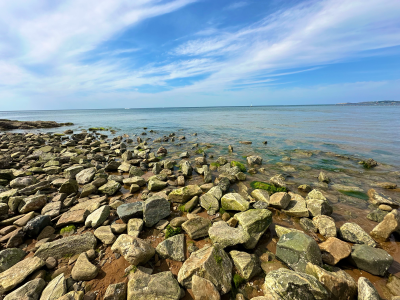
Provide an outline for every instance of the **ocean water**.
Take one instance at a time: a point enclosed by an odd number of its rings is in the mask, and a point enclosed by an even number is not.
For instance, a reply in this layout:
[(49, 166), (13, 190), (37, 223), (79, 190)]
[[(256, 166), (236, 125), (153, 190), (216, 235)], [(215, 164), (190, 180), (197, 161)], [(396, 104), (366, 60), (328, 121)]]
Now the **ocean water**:
[[(0, 112), (0, 118), (22, 120), (51, 120), (59, 122), (73, 122), (75, 126), (40, 130), (47, 132), (61, 132), (70, 128), (74, 130), (87, 129), (91, 127), (105, 127), (117, 130), (117, 135), (126, 133), (130, 135), (142, 133), (144, 127), (155, 130), (159, 135), (167, 135), (171, 132), (187, 136), (197, 132), (197, 142), (210, 143), (224, 147), (230, 144), (243, 151), (249, 147), (237, 142), (245, 140), (252, 141), (252, 152), (261, 153), (275, 151), (291, 151), (295, 149), (308, 150), (319, 150), (358, 157), (362, 159), (371, 157), (379, 162), (395, 166), (400, 166), (400, 106), (346, 106), (323, 105), (319, 106), (284, 106), (175, 108), (123, 109), (79, 110), (37, 111), (22, 111)], [(268, 140), (268, 145), (261, 144)]]

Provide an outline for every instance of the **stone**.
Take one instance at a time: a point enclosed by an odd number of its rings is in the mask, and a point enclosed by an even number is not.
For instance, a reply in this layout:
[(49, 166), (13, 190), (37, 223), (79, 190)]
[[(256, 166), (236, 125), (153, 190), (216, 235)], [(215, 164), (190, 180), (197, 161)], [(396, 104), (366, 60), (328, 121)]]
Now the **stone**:
[(301, 184), (303, 185), (298, 186), (298, 190), (308, 193), (312, 190), (311, 186), (310, 186), (306, 184)]
[(111, 225), (111, 229), (113, 233), (120, 234), (124, 232), (127, 228), (127, 225), (125, 224), (119, 224), (115, 223)]
[(358, 224), (354, 223), (344, 223), (339, 229), (339, 235), (343, 240), (354, 243), (359, 244), (364, 244), (368, 245), (372, 247), (376, 247), (376, 243), (375, 242)]
[(222, 294), (226, 294), (231, 290), (232, 272), (232, 263), (229, 257), (222, 248), (214, 246), (206, 246), (201, 249), (192, 253), (190, 257), (184, 262), (178, 273), (178, 282), (184, 287), (188, 289), (192, 288), (192, 277), (195, 275), (205, 278), (214, 284), (217, 290)]
[(92, 167), (94, 168), (89, 168), (82, 170), (78, 173), (76, 175), (76, 180), (78, 184), (83, 185), (87, 184), (93, 180), (96, 173), (96, 168)]
[(133, 237), (139, 237), (139, 235), (142, 229), (143, 229), (144, 221), (141, 219), (137, 218), (133, 218), (129, 220), (127, 226), (127, 234)]
[(270, 178), (270, 181), (274, 186), (279, 187), (286, 187), (286, 182), (285, 184), (286, 177), (281, 174), (277, 174), (279, 175), (276, 175)]
[(124, 282), (119, 282), (121, 283), (111, 284), (107, 287), (107, 288), (106, 292), (105, 292), (103, 300), (126, 300), (127, 294), (127, 290), (126, 283)]
[(10, 197), (14, 197), (18, 195), (18, 189), (10, 189), (12, 190), (5, 191), (0, 193), (0, 203), (7, 203)]
[(145, 202), (135, 202), (131, 203), (128, 203), (120, 205), (117, 209), (117, 213), (119, 217), (124, 223), (128, 223), (129, 219), (133, 218), (142, 217), (143, 215), (143, 203)]
[(10, 182), (10, 187), (14, 189), (21, 189), (32, 185), (36, 183), (37, 183), (37, 179), (35, 177), (31, 176), (26, 176), (24, 177), (20, 177), (16, 178)]
[(37, 257), (29, 257), (15, 264), (11, 267), (0, 274), (0, 295), (11, 290), (18, 285), (23, 282), (26, 278), (28, 276), (37, 270), (44, 266), (45, 262), (41, 259)]
[(191, 165), (190, 166), (190, 162), (186, 161), (184, 161), (181, 165), (182, 174), (186, 177), (188, 177), (192, 175), (193, 169)]
[(132, 176), (134, 177), (126, 178), (123, 181), (123, 183), (126, 185), (132, 185), (134, 184), (140, 186), (140, 187), (146, 185), (146, 180), (144, 178), (137, 176)]
[(50, 226), (46, 226), (40, 233), (37, 237), (37, 241), (41, 240), (42, 239), (49, 238), (53, 237), (53, 235), (55, 231), (54, 227)]
[[(84, 297), (85, 295), (83, 291), (70, 291), (61, 297), (56, 300), (84, 300)], [(89, 297), (88, 295), (87, 299)]]
[(327, 174), (321, 171), (318, 177), (319, 182), (329, 183), (330, 181), (330, 179)]
[(291, 200), (291, 198), (289, 194), (285, 192), (277, 192), (270, 196), (269, 205), (276, 208), (281, 209), (285, 209), (288, 205)]
[(191, 239), (197, 239), (208, 236), (208, 231), (211, 226), (211, 221), (207, 219), (200, 217), (197, 217), (190, 219), (183, 223), (182, 226), (183, 230), (188, 234)]
[(59, 193), (64, 193), (68, 195), (78, 192), (79, 188), (77, 181), (73, 179), (68, 179), (61, 185), (59, 189)]
[(10, 248), (0, 251), (0, 273), (5, 271), (7, 270), (19, 262), (25, 257), (26, 253), (22, 249), (16, 248)]
[(320, 215), (326, 215), (330, 216), (332, 214), (333, 210), (332, 206), (325, 200), (317, 200), (314, 199), (310, 200), (306, 200), (307, 209), (308, 209), (311, 216), (314, 217)]
[(323, 300), (330, 299), (329, 293), (321, 283), (314, 277), (307, 274), (286, 269), (280, 267), (280, 269), (269, 272), (266, 277), (263, 286), (263, 290), (265, 295), (271, 294), (275, 297), (268, 299), (284, 299), (301, 300), (305, 299), (316, 300)]
[(369, 197), (369, 200), (372, 204), (377, 205), (385, 204), (394, 207), (398, 207), (400, 203), (396, 202), (389, 197), (381, 193), (376, 192), (374, 189), (370, 189), (367, 193)]
[(279, 238), (283, 235), (290, 232), (298, 232), (302, 233), (304, 232), (293, 228), (289, 228), (285, 227), (275, 224), (275, 231), (277, 235)]
[(256, 189), (252, 191), (250, 195), (257, 201), (261, 201), (266, 203), (269, 204), (269, 200), (270, 198), (269, 193), (265, 190), (260, 189)]
[(53, 218), (59, 215), (61, 210), (62, 202), (60, 201), (58, 202), (51, 202), (45, 205), (42, 209), (41, 214), (49, 216), (51, 218)]
[(103, 221), (106, 221), (110, 214), (110, 208), (108, 205), (104, 205), (97, 209), (89, 215), (88, 216), (85, 221), (85, 227), (91, 227), (95, 228), (99, 226), (105, 222)]
[(309, 217), (309, 211), (307, 208), (306, 202), (304, 198), (300, 195), (289, 192), (290, 197), (291, 195), (291, 200), (287, 206), (283, 211), (286, 215), (300, 218), (303, 217)]
[(181, 227), (183, 223), (187, 221), (189, 219), (186, 217), (175, 217), (175, 218), (171, 220), (170, 225), (173, 227)]
[(172, 202), (181, 203), (185, 203), (189, 200), (196, 196), (201, 196), (202, 192), (201, 188), (197, 185), (189, 185), (184, 187), (171, 191), (168, 196), (168, 200)]
[(179, 284), (170, 271), (162, 272), (152, 275), (150, 275), (140, 271), (136, 271), (131, 277), (128, 283), (127, 294), (127, 300), (148, 300), (152, 299), (169, 300), (180, 300), (181, 290)]
[(360, 269), (368, 272), (374, 275), (384, 276), (389, 268), (393, 262), (393, 258), (385, 250), (381, 249), (374, 248), (370, 246), (366, 245), (359, 245), (355, 244), (352, 248), (351, 258), (355, 265)]
[(57, 222), (56, 227), (63, 227), (66, 225), (74, 223), (84, 223), (87, 217), (90, 213), (89, 210), (85, 209), (80, 209), (82, 210), (70, 210), (62, 214), (60, 218), (59, 218)]
[(217, 213), (219, 210), (219, 201), (211, 194), (207, 193), (201, 196), (200, 197), (200, 205), (205, 209), (206, 209), (209, 215), (213, 215)]
[(259, 274), (262, 270), (260, 266), (260, 262), (258, 258), (255, 254), (250, 254), (246, 252), (243, 252), (234, 250), (229, 253), (232, 259), (234, 264), (240, 275), (243, 278), (247, 281)]
[(13, 212), (17, 212), (18, 210), (19, 205), (21, 201), (26, 197), (24, 196), (16, 196), (14, 197), (10, 197), (8, 201), (8, 209)]
[(84, 169), (83, 166), (78, 165), (74, 165), (64, 170), (64, 177), (67, 179), (75, 179), (77, 174), (81, 172)]
[(63, 273), (62, 273), (56, 277), (52, 280), (50, 282), (43, 291), (40, 300), (57, 300), (67, 292), (67, 289), (66, 280)]
[(97, 191), (97, 187), (92, 184), (87, 184), (83, 186), (82, 189), (80, 196), (82, 198), (86, 197), (92, 194), (96, 194), (98, 190)]
[(262, 158), (259, 156), (247, 156), (247, 161), (249, 165), (251, 165), (255, 164), (260, 165), (262, 164)]
[(357, 285), (353, 278), (349, 274), (342, 270), (336, 267), (324, 266), (324, 268), (308, 263), (306, 267), (306, 273), (313, 276), (320, 282), (324, 285), (325, 289), (330, 293), (332, 299), (336, 299), (351, 300), (355, 298), (357, 294)]
[(224, 195), (221, 199), (221, 207), (225, 210), (241, 211), (245, 211), (249, 209), (249, 202), (244, 199), (240, 194), (236, 193), (229, 193)]
[(220, 300), (220, 295), (218, 291), (212, 282), (204, 278), (200, 277), (196, 275), (192, 275), (192, 291), (195, 298), (195, 300), (202, 300), (200, 299), (209, 300)]
[(37, 214), (36, 213), (32, 211), (24, 215), (20, 218), (13, 222), (13, 224), (21, 227), (26, 225), (27, 224), (29, 220), (33, 219)]
[(78, 258), (72, 270), (71, 275), (74, 280), (79, 281), (88, 281), (93, 279), (97, 276), (98, 272), (98, 271), (97, 267), (92, 264), (89, 260), (86, 253), (81, 253)]
[(159, 256), (164, 259), (170, 259), (176, 261), (184, 261), (185, 259), (185, 235), (183, 234), (179, 234), (166, 239), (157, 245), (159, 246), (156, 247), (156, 251)]
[(37, 278), (26, 283), (22, 286), (5, 296), (4, 300), (38, 300), (43, 290), (46, 285), (46, 283), (43, 279), (39, 278)]
[(131, 194), (132, 194), (140, 190), (140, 186), (136, 184), (132, 184), (130, 187), (130, 189), (129, 189)]
[(197, 206), (199, 202), (199, 198), (200, 197), (196, 196), (194, 197), (190, 200), (184, 204), (183, 208), (185, 212), (191, 212), (196, 206), (197, 208)]
[(307, 194), (306, 199), (307, 200), (322, 200), (326, 201), (327, 200), (325, 196), (318, 190), (315, 189), (313, 190)]
[(221, 200), (223, 193), (223, 191), (220, 186), (213, 186), (215, 187), (211, 187), (208, 191), (207, 194), (209, 194), (216, 198), (217, 200)]
[(222, 191), (224, 193), (225, 193), (229, 190), (230, 186), (230, 182), (228, 178), (226, 177), (222, 177), (224, 178), (221, 178), (218, 184), (218, 185)]
[[(390, 274), (387, 282), (386, 286), (393, 295), (400, 296), (400, 278), (395, 276), (396, 275)], [(392, 299), (396, 300), (393, 298), (392, 298)]]
[(45, 262), (46, 268), (50, 270), (55, 268), (57, 265), (57, 260), (55, 258), (51, 257), (47, 258)]
[(272, 212), (266, 209), (250, 209), (250, 210), (243, 212), (235, 214), (234, 218), (239, 221), (240, 226), (250, 235), (250, 239), (243, 245), (247, 249), (251, 249), (255, 248), (259, 240), (264, 233), (272, 222)]
[(209, 236), (212, 241), (214, 245), (218, 245), (219, 247), (224, 248), (235, 245), (240, 244), (244, 244), (249, 241), (250, 235), (242, 227), (236, 228), (230, 227), (225, 221), (220, 221), (215, 223), (209, 228), (208, 232)]
[(153, 257), (155, 253), (155, 249), (151, 246), (149, 242), (138, 238), (135, 238), (125, 234), (121, 234), (114, 243), (111, 248), (112, 251), (118, 253), (123, 256), (129, 263), (136, 266), (140, 264), (144, 264)]
[(366, 278), (361, 276), (358, 280), (358, 300), (381, 300), (381, 298), (378, 292), (375, 288), (373, 284)]
[(159, 191), (167, 187), (168, 183), (160, 180), (156, 178), (151, 178), (148, 183), (148, 189), (151, 191)]
[(351, 252), (351, 246), (347, 243), (340, 240), (335, 237), (330, 237), (324, 242), (319, 244), (319, 247), (321, 251), (322, 259), (324, 262), (330, 265), (335, 265), (341, 260), (350, 256)]
[(143, 175), (144, 173), (139, 167), (133, 166), (132, 166), (129, 171), (129, 177), (139, 176), (139, 177)]
[(386, 215), (381, 223), (380, 223), (375, 227), (373, 229), (370, 233), (371, 236), (377, 241), (384, 241), (388, 240), (391, 234), (396, 231), (400, 229), (400, 215), (398, 211), (397, 210), (393, 210), (388, 214)]
[(22, 200), (19, 205), (18, 210), (21, 214), (24, 214), (33, 211), (41, 209), (46, 203), (47, 199), (46, 195), (32, 195)]
[(111, 229), (111, 226), (99, 226), (94, 232), (95, 237), (99, 239), (103, 244), (109, 245), (114, 243), (116, 239), (116, 237), (113, 233)]
[(292, 232), (282, 235), (277, 244), (276, 249), (276, 256), (294, 270), (300, 272), (305, 272), (306, 266), (309, 262), (318, 266), (322, 266), (322, 261), (321, 252), (315, 240), (309, 236), (303, 233), (295, 232)]
[(71, 256), (85, 252), (96, 247), (97, 241), (95, 237), (92, 233), (88, 232), (80, 235), (76, 235), (63, 238), (55, 241), (42, 244), (39, 248), (35, 253), (35, 257), (46, 259), (49, 257), (54, 257), (55, 259), (59, 259), (67, 256)]
[(118, 182), (113, 180), (111, 180), (107, 182), (107, 183), (97, 189), (100, 191), (100, 192), (109, 196), (111, 196), (118, 192), (120, 190), (121, 186), (122, 185)]
[(337, 233), (337, 231), (334, 219), (328, 216), (322, 215), (318, 215), (320, 216), (315, 216), (312, 220), (313, 223), (320, 233), (322, 235), (326, 237), (336, 237)]
[(23, 229), (23, 231), (27, 236), (32, 238), (36, 238), (45, 227), (51, 225), (51, 220), (49, 216), (39, 215), (29, 221), (28, 222)]
[(170, 207), (170, 203), (165, 199), (161, 197), (157, 196), (154, 196), (149, 198), (144, 202), (143, 207), (143, 220), (145, 223), (146, 227), (151, 227), (159, 222), (160, 220), (169, 216), (171, 212)]

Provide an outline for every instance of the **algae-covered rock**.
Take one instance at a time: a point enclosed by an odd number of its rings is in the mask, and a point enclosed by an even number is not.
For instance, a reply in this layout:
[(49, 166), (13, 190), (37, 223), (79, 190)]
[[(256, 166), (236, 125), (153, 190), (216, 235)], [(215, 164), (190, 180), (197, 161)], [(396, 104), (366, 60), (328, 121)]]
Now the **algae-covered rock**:
[(98, 189), (100, 192), (109, 196), (111, 196), (113, 195), (120, 190), (121, 186), (121, 184), (120, 183), (113, 180), (111, 180), (109, 181)]
[(191, 199), (195, 196), (199, 196), (203, 193), (202, 192), (201, 188), (197, 185), (190, 185), (177, 189), (174, 190), (169, 193), (168, 198), (171, 202), (181, 203), (185, 203)]
[(245, 211), (249, 209), (249, 202), (244, 199), (240, 194), (236, 193), (228, 193), (221, 198), (221, 206), (224, 210), (241, 211)]

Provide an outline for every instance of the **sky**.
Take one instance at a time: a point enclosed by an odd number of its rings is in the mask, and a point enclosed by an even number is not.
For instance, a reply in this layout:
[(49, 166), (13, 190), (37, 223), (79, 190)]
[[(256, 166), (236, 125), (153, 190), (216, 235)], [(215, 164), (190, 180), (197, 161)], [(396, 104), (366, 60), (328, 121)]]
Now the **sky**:
[(330, 104), (345, 102), (400, 100), (400, 0), (325, 0), (319, 1), (265, 0), (66, 0), (0, 0), (0, 111), (13, 110), (164, 107), (207, 106)]

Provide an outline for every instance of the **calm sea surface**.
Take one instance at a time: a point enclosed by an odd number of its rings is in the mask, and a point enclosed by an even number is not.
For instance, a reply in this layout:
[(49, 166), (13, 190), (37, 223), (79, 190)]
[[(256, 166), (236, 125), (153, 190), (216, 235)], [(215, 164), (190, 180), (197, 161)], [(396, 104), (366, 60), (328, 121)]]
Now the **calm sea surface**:
[[(118, 134), (138, 134), (142, 132), (144, 127), (154, 130), (161, 134), (167, 134), (181, 130), (183, 136), (198, 132), (198, 137), (201, 142), (217, 144), (222, 146), (230, 144), (235, 145), (241, 140), (248, 140), (253, 142), (252, 148), (261, 153), (266, 149), (285, 150), (301, 149), (329, 151), (341, 154), (354, 155), (363, 158), (371, 157), (380, 162), (392, 165), (400, 165), (400, 106), (333, 106), (286, 106), (179, 108), (124, 109), (90, 110), (34, 111), (24, 111), (0, 112), (0, 118), (23, 120), (51, 120), (59, 122), (73, 122), (75, 126), (58, 129), (47, 129), (42, 131), (61, 132), (68, 128), (75, 129), (86, 129), (90, 127), (104, 127), (116, 129)], [(269, 141), (267, 147), (261, 143), (265, 140)]]

